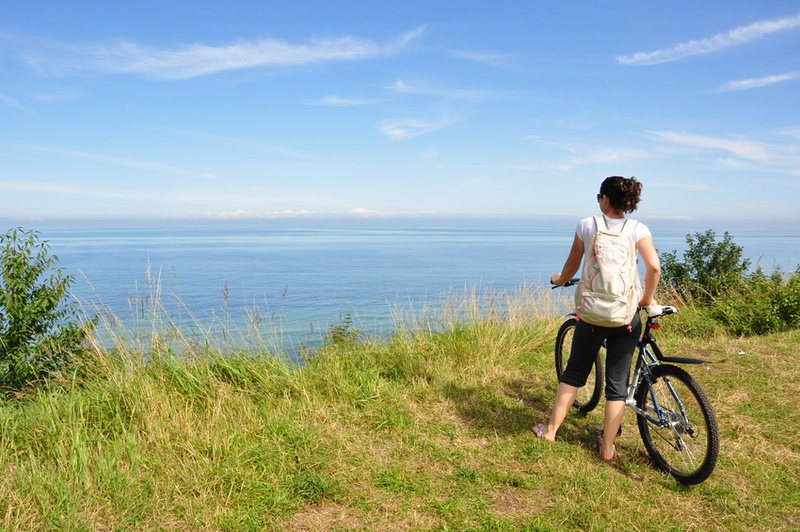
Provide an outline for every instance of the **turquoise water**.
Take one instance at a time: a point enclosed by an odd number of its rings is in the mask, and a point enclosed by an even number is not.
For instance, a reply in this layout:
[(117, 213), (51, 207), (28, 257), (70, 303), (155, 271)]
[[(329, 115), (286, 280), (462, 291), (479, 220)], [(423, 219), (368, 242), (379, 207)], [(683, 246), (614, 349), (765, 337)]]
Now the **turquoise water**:
[[(399, 306), (436, 305), (449, 293), (475, 286), (481, 290), (512, 291), (527, 283), (543, 290), (551, 273), (560, 269), (572, 240), (576, 219), (536, 220), (318, 220), (103, 222), (23, 224), (41, 231), (66, 272), (76, 277), (72, 292), (87, 310), (114, 317), (122, 324), (147, 322), (145, 309), (157, 298), (164, 312), (177, 322), (193, 326), (224, 322), (241, 325), (239, 334), (251, 334), (243, 324), (257, 322), (284, 347), (318, 343), (327, 330), (349, 312), (360, 329), (379, 334), (390, 333), (394, 325), (393, 311)], [(800, 233), (790, 224), (747, 224), (649, 221), (659, 251), (683, 250), (687, 233), (713, 228), (720, 233), (728, 229), (749, 258), (771, 270), (776, 266), (791, 272), (800, 262)]]

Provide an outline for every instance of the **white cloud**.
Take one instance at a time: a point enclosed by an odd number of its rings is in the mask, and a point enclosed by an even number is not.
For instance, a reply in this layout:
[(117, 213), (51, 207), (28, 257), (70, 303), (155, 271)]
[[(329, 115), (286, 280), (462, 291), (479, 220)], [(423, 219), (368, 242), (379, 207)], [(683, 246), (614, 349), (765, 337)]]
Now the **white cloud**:
[(230, 211), (224, 211), (219, 213), (214, 217), (222, 219), (230, 219), (249, 218), (254, 215), (249, 211), (244, 209), (237, 209)]
[(311, 159), (311, 155), (286, 148), (258, 141), (199, 131), (180, 129), (174, 129), (174, 131), (198, 137), (240, 146), (255, 150), (261, 152), (267, 152), (274, 156), (281, 158), (298, 159)]
[(21, 148), (28, 149), (44, 153), (59, 155), (95, 161), (113, 165), (137, 169), (157, 173), (162, 173), (190, 177), (200, 177), (206, 179), (215, 178), (213, 174), (205, 172), (197, 172), (166, 164), (143, 161), (113, 156), (83, 152), (79, 151), (41, 146), (18, 144), (17, 146)]
[(683, 189), (695, 191), (703, 191), (711, 189), (708, 184), (699, 182), (695, 183), (681, 183), (671, 182), (667, 183), (661, 182), (651, 182), (653, 183), (648, 183), (648, 187), (661, 188), (670, 188)]
[(260, 39), (221, 45), (189, 44), (171, 48), (161, 48), (125, 41), (78, 46), (52, 42), (45, 50), (25, 51), (29, 63), (42, 72), (63, 73), (73, 71), (87, 71), (111, 74), (134, 74), (162, 80), (184, 79), (233, 70), (263, 67), (282, 67), (339, 61), (357, 61), (396, 54), (424, 33), (425, 27), (419, 27), (388, 43), (381, 44), (365, 39), (349, 36), (311, 39), (308, 43), (294, 44), (278, 39)]
[(446, 128), (454, 123), (455, 119), (447, 115), (437, 121), (432, 121), (413, 118), (409, 118), (385, 121), (378, 126), (380, 131), (391, 140), (403, 140), (409, 138), (426, 134)]
[(707, 38), (680, 43), (671, 47), (647, 52), (639, 52), (629, 55), (618, 56), (617, 61), (621, 64), (634, 66), (651, 65), (675, 61), (688, 57), (711, 53), (752, 42), (775, 33), (800, 27), (800, 14), (795, 16), (771, 20), (760, 21), (744, 26)]
[(38, 94), (33, 96), (33, 99), (38, 102), (45, 103), (53, 103), (72, 100), (78, 98), (74, 95), (62, 94)]
[(379, 211), (363, 208), (354, 208), (349, 211), (349, 215), (350, 214), (361, 217), (376, 217), (385, 216), (385, 213)]
[(755, 161), (767, 161), (771, 156), (765, 143), (746, 139), (725, 139), (682, 132), (664, 131), (646, 131), (647, 135), (654, 139), (664, 142), (677, 145), (696, 148), (723, 151), (744, 159)]
[(14, 191), (19, 192), (29, 192), (37, 194), (46, 194), (63, 195), (102, 198), (125, 198), (131, 196), (126, 192), (100, 189), (93, 187), (82, 187), (60, 183), (44, 182), (25, 182), (8, 180), (6, 181), (0, 181), (0, 190)]
[(316, 100), (310, 100), (306, 101), (307, 104), (312, 105), (338, 107), (344, 107), (365, 106), (374, 105), (378, 100), (373, 100), (349, 98), (340, 97), (335, 95), (328, 95)]
[(466, 89), (454, 89), (437, 87), (420, 83), (410, 84), (402, 80), (397, 79), (391, 86), (387, 87), (391, 91), (402, 94), (440, 98), (451, 100), (477, 101), (497, 98), (508, 97), (508, 95), (493, 91)]
[(737, 159), (729, 157), (724, 157), (717, 160), (722, 167), (733, 170), (740, 170), (753, 169), (754, 165), (751, 163)]
[(762, 87), (800, 78), (800, 72), (790, 72), (785, 74), (772, 75), (759, 78), (754, 78), (732, 81), (726, 83), (717, 89), (720, 92), (728, 92), (745, 90)]
[(435, 149), (427, 149), (420, 152), (420, 156), (425, 160), (432, 160), (437, 159), (440, 155), (440, 154), (439, 150)]
[(23, 105), (22, 105), (20, 101), (15, 98), (6, 95), (0, 94), (0, 105), (1, 105), (24, 111), (30, 110)]
[[(548, 161), (541, 161), (530, 164), (516, 165), (510, 165), (505, 167), (513, 170), (525, 172), (555, 172), (562, 173), (571, 171), (576, 167), (598, 165), (614, 165), (628, 161), (647, 158), (651, 155), (643, 150), (628, 148), (594, 146), (571, 142), (565, 142), (550, 140), (535, 136), (527, 138), (534, 143), (556, 149), (570, 155), (565, 158), (559, 160), (552, 158)], [(552, 153), (552, 149), (547, 151)]]
[(512, 56), (508, 55), (488, 52), (460, 50), (452, 52), (453, 57), (494, 67), (503, 68), (508, 68), (513, 58)]
[(666, 143), (700, 151), (724, 152), (732, 156), (718, 159), (717, 162), (728, 168), (735, 169), (749, 168), (772, 171), (793, 175), (800, 175), (800, 147), (793, 144), (777, 144), (744, 138), (720, 138), (683, 132), (661, 131), (646, 131), (646, 135), (655, 140)]
[(790, 128), (785, 128), (778, 131), (778, 134), (782, 136), (798, 139), (800, 139), (800, 127)]
[(583, 156), (574, 158), (569, 161), (569, 165), (578, 166), (604, 164), (612, 164), (648, 157), (648, 153), (642, 150), (622, 148), (603, 148), (602, 147), (593, 150)]

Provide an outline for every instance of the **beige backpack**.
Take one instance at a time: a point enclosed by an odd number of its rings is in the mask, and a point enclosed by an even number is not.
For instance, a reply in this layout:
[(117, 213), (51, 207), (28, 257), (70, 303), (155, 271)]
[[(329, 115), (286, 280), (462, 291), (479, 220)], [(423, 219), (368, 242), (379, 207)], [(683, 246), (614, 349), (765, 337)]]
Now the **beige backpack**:
[(628, 218), (619, 232), (609, 230), (604, 217), (594, 216), (597, 230), (590, 245), (585, 250), (583, 273), (576, 292), (576, 311), (579, 318), (589, 324), (606, 327), (617, 327), (631, 324), (637, 310), (642, 291), (641, 282), (638, 274), (635, 244), (633, 235), (637, 221)]

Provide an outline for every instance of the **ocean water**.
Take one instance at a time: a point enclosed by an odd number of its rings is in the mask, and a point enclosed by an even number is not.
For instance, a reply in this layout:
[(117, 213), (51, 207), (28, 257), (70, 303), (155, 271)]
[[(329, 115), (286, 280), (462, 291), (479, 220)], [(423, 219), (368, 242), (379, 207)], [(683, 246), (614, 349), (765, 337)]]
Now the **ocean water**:
[[(53, 222), (23, 225), (40, 231), (66, 273), (76, 276), (72, 293), (88, 312), (110, 316), (121, 325), (147, 324), (147, 306), (158, 300), (162, 311), (178, 324), (196, 328), (225, 323), (248, 335), (247, 323), (259, 325), (272, 344), (291, 351), (301, 344), (316, 345), (330, 328), (350, 313), (357, 328), (376, 334), (389, 334), (394, 329), (396, 308), (438, 304), (449, 295), (475, 287), (480, 291), (514, 291), (526, 284), (545, 291), (550, 274), (559, 271), (571, 244), (576, 219), (553, 219), (505, 220), (472, 219), (256, 220), (241, 221)], [(684, 250), (686, 234), (711, 229), (730, 232), (749, 258), (769, 271), (777, 267), (792, 272), (800, 262), (800, 232), (791, 224), (649, 221), (659, 251)]]

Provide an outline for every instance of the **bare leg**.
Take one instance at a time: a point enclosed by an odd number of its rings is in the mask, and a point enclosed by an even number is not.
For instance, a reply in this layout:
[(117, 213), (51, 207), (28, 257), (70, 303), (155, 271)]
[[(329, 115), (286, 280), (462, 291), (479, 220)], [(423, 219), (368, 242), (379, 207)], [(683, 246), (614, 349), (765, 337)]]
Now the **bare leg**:
[(614, 444), (617, 434), (619, 428), (623, 419), (625, 410), (625, 401), (615, 400), (611, 401), (606, 401), (603, 434), (600, 452), (601, 459), (610, 460), (614, 458), (615, 451)]
[(579, 388), (563, 383), (559, 383), (550, 419), (543, 437), (547, 440), (552, 442), (555, 441), (556, 432), (564, 420), (570, 407), (574, 402)]

